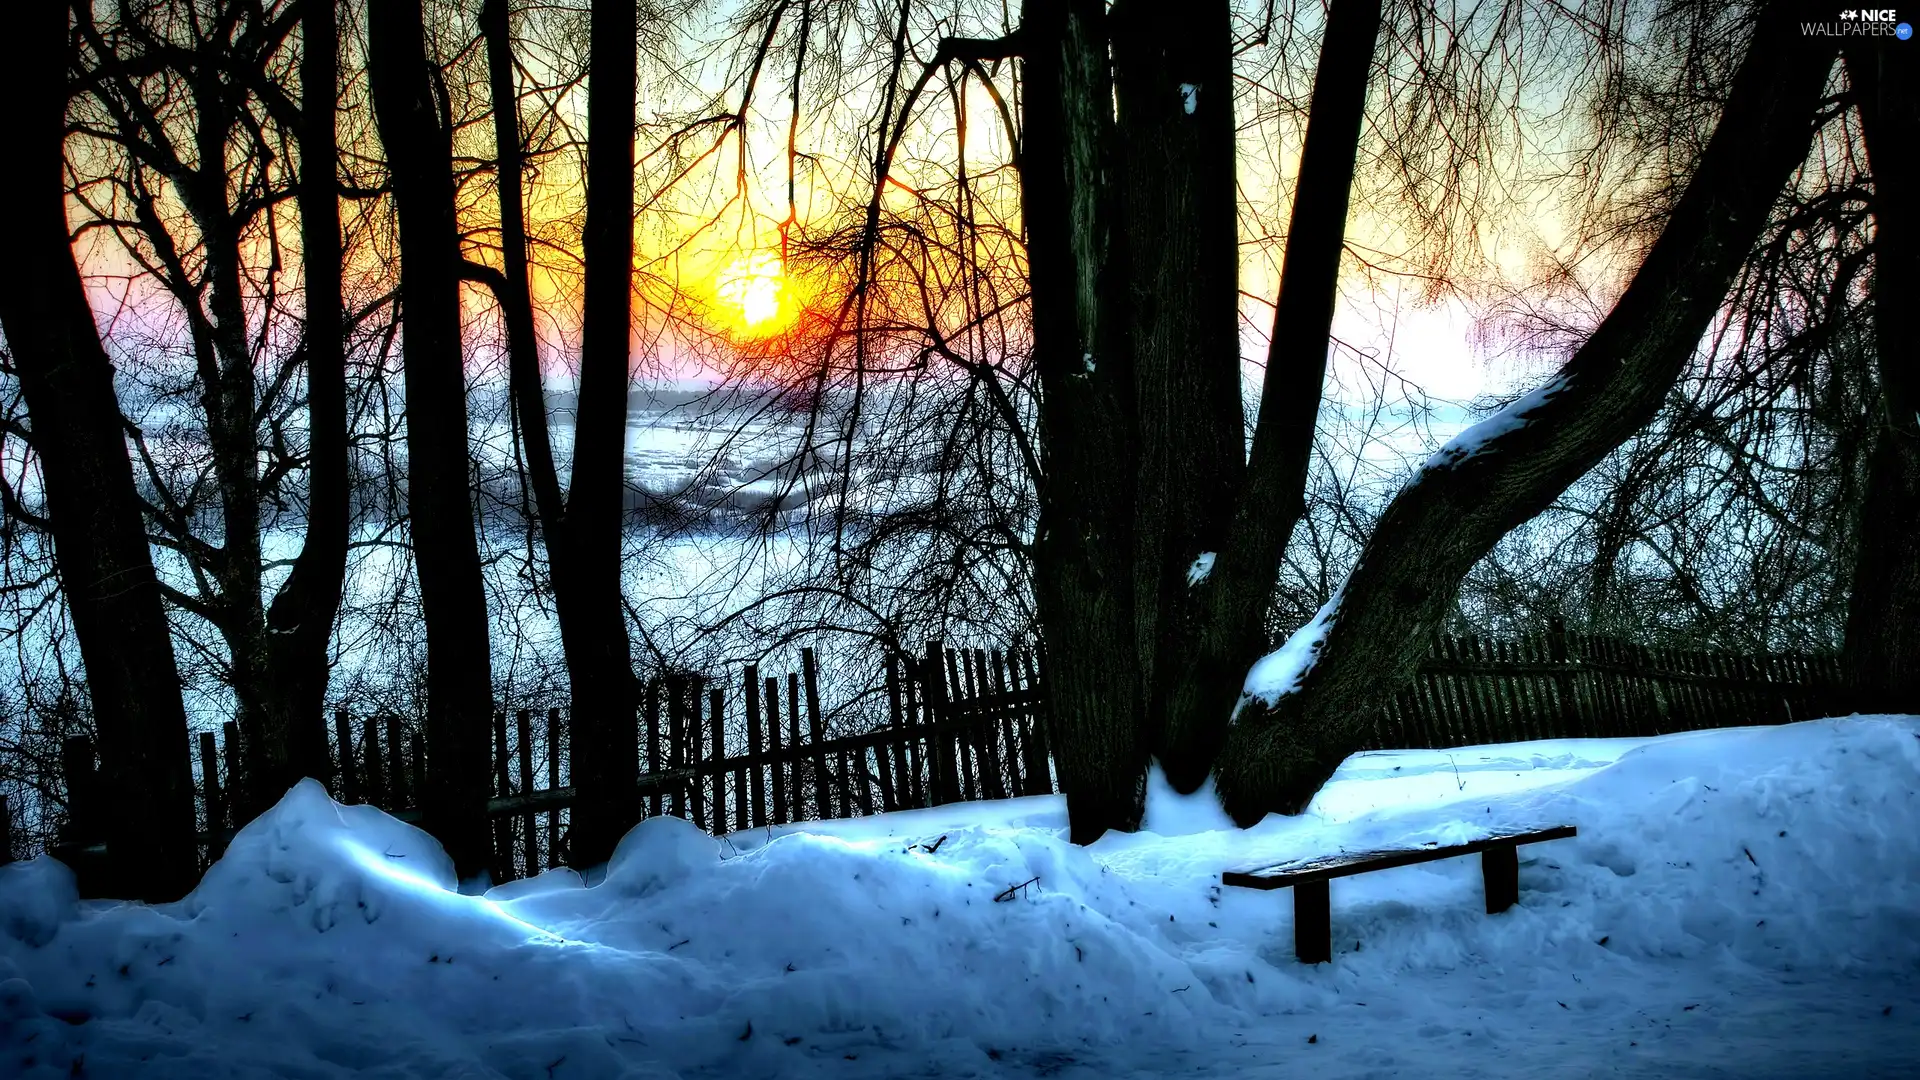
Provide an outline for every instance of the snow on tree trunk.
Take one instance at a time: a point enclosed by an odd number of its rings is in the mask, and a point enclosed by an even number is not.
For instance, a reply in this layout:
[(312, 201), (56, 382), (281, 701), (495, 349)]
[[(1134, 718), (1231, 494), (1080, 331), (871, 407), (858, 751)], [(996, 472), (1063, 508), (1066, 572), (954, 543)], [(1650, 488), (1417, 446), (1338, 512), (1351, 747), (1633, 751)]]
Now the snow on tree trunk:
[(1833, 63), (1833, 50), (1801, 38), (1777, 5), (1762, 16), (1719, 123), (1665, 228), (1614, 309), (1557, 375), (1553, 392), (1532, 395), (1475, 437), (1430, 461), (1386, 508), (1333, 608), (1322, 614), (1311, 661), (1274, 701), (1248, 701), (1229, 730), (1216, 779), (1224, 809), (1245, 826), (1271, 812), (1298, 813), (1363, 737), (1365, 724), (1392, 692), (1411, 678), (1463, 575), (1510, 530), (1543, 510), (1575, 480), (1650, 419), (1707, 332), (1782, 187), (1807, 155), (1815, 113)]

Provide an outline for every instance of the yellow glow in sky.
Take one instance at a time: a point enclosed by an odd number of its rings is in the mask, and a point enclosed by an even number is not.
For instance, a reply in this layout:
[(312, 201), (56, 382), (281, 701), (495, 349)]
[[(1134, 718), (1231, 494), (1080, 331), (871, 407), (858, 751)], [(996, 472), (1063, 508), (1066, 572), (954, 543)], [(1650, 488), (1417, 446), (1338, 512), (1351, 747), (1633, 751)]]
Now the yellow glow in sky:
[(749, 331), (761, 332), (775, 329), (774, 323), (781, 316), (785, 279), (780, 262), (774, 255), (763, 253), (738, 258), (721, 271), (716, 282), (716, 291), (721, 300), (735, 308), (739, 324)]

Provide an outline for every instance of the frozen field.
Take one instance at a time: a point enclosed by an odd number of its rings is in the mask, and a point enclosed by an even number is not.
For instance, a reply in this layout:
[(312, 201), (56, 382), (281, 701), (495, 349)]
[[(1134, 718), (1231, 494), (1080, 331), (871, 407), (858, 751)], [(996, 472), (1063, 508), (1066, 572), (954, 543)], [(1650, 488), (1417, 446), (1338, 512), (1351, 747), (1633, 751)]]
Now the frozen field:
[[(1920, 719), (1871, 716), (1663, 737), (1366, 754), (1350, 760), (1306, 815), (1231, 831), (1205, 795), (1182, 801), (1155, 784), (1146, 831), (1078, 849), (1066, 843), (1058, 797), (976, 804), (709, 838), (674, 818), (643, 822), (589, 886), (568, 871), (462, 896), (439, 849), (424, 835), (365, 807), (338, 807), (309, 782), (248, 828), (192, 897), (174, 906), (76, 904), (65, 869), (44, 859), (0, 870), (0, 1076), (37, 1078), (422, 1077), (584, 1080), (683, 1077), (1613, 1077), (1907, 1077), (1920, 1051)], [(1577, 824), (1580, 837), (1521, 849), (1521, 904), (1501, 916), (1484, 915), (1477, 859), (1424, 864), (1333, 883), (1334, 962), (1309, 969), (1293, 961), (1290, 894), (1218, 889), (1222, 868), (1385, 843), (1465, 839), (1491, 826)]]

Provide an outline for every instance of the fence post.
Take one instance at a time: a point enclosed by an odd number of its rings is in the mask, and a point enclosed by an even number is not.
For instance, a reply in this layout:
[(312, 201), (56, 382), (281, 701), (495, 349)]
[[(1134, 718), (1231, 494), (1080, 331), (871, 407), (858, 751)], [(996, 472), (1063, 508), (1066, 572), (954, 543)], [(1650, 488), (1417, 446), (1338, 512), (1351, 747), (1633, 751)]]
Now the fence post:
[[(791, 820), (805, 820), (805, 803), (802, 796), (802, 775), (805, 770), (799, 750), (805, 745), (801, 730), (802, 699), (799, 674), (789, 671), (786, 680), (786, 707), (789, 760), (792, 771), (789, 788)], [(818, 816), (821, 803), (817, 792), (824, 779), (816, 769), (812, 784), (816, 791), (815, 812)]]
[[(381, 809), (390, 809), (386, 796), (384, 761), (379, 738), (379, 720), (370, 716), (363, 723), (363, 734), (368, 804)], [(229, 756), (233, 752), (229, 743)], [(229, 776), (233, 775), (230, 763)]]
[(699, 776), (699, 766), (703, 758), (703, 718), (701, 709), (704, 685), (702, 680), (698, 675), (692, 676), (684, 688), (686, 698), (683, 711), (685, 732), (684, 747), (680, 755), (682, 767), (691, 770), (691, 774), (685, 782), (692, 820), (697, 827), (706, 830), (705, 792)]
[(902, 700), (897, 657), (890, 650), (885, 658), (884, 670), (888, 707), (888, 722), (893, 738), (887, 746), (879, 749), (877, 754), (883, 782), (883, 805), (889, 810), (904, 809), (909, 803), (907, 788), (907, 770), (904, 758), (904, 745), (907, 740), (902, 717)]
[(408, 735), (408, 744), (411, 760), (412, 789), (417, 794), (427, 791), (426, 775), (427, 755), (424, 746), (422, 734), (417, 731)]
[[(981, 765), (983, 797), (998, 799), (1006, 797), (1008, 792), (1002, 774), (1001, 755), (998, 746), (994, 710), (981, 710), (978, 714), (977, 728), (979, 745), (984, 757)], [(991, 694), (987, 653), (980, 648), (971, 649), (974, 673), (969, 679), (970, 684), (977, 685), (979, 697), (984, 698)]]
[(1032, 727), (1028, 742), (1032, 752), (1030, 774), (1037, 778), (1034, 784), (1036, 794), (1052, 794), (1055, 789), (1050, 759), (1051, 731), (1051, 710), (1036, 657), (1038, 641), (1034, 650), (1020, 650), (1020, 669), (1033, 704), (1031, 709)]
[[(815, 655), (812, 647), (803, 647), (801, 654), (806, 706), (808, 712), (810, 737), (817, 748), (825, 740), (823, 720), (820, 712)], [(813, 760), (816, 777), (817, 800), (822, 821), (841, 816), (836, 814), (832, 779), (827, 770), (827, 757), (816, 749)], [(851, 807), (843, 807), (845, 816), (851, 816)], [(845, 781), (842, 777), (843, 792)]]
[(750, 778), (750, 823), (752, 828), (763, 828), (768, 824), (765, 777), (765, 767), (756, 761), (762, 749), (760, 687), (757, 665), (749, 664), (745, 669), (743, 681), (743, 705), (746, 715), (749, 760), (755, 762), (749, 766)]
[[(562, 731), (562, 722), (559, 707), (549, 707), (546, 719), (547, 753), (547, 768), (549, 788), (557, 790), (560, 786), (560, 774)], [(560, 809), (547, 811), (547, 867), (552, 868), (561, 865), (559, 833)]]
[(728, 831), (727, 803), (725, 791), (727, 772), (720, 764), (726, 759), (725, 744), (723, 691), (716, 685), (708, 691), (708, 704), (711, 729), (711, 757), (713, 772), (712, 785), (713, 831), (716, 836), (725, 835)]
[(208, 866), (219, 859), (225, 845), (219, 835), (225, 827), (226, 817), (219, 778), (218, 750), (213, 732), (199, 732), (197, 738), (198, 748), (202, 771), (202, 792), (207, 824), (208, 842)]
[[(656, 676), (648, 680), (645, 699), (646, 721), (646, 752), (648, 773), (658, 773), (662, 771), (661, 743), (661, 716), (660, 712), (661, 680)], [(647, 799), (647, 815), (657, 817), (662, 812), (662, 797), (658, 786), (653, 786)]]
[[(494, 778), (498, 796), (504, 797), (511, 794), (510, 763), (506, 714), (504, 710), (495, 710), (493, 714)], [(494, 883), (499, 883), (513, 879), (513, 849), (510, 818), (505, 815), (493, 818), (493, 853)]]
[(231, 815), (236, 826), (243, 823), (239, 821), (239, 808), (246, 804), (239, 797), (247, 792), (243, 765), (244, 761), (242, 739), (237, 721), (227, 721), (222, 723), (222, 754), (226, 768), (226, 789), (229, 801), (235, 804)]
[(62, 771), (67, 791), (67, 833), (63, 838), (68, 845), (85, 846), (96, 841), (97, 811), (93, 804), (95, 772), (93, 749), (90, 739), (83, 735), (66, 737), (62, 742), (61, 757)]
[[(533, 793), (532, 727), (530, 710), (522, 709), (516, 712), (515, 734), (518, 740), (518, 759), (520, 788), (523, 798)], [(523, 857), (526, 875), (530, 877), (540, 873), (535, 815), (530, 811), (521, 816)]]
[[(683, 681), (677, 676), (669, 675), (663, 690), (666, 712), (665, 735), (669, 743), (662, 751), (665, 767), (671, 769), (683, 760), (685, 747), (684, 722), (682, 710)], [(687, 819), (686, 791), (683, 785), (675, 784), (670, 788), (667, 799), (670, 815)], [(657, 764), (653, 771), (660, 773), (661, 769)]]
[(406, 809), (409, 804), (409, 795), (403, 750), (401, 719), (398, 713), (391, 713), (386, 717), (387, 735), (387, 749), (389, 756), (388, 777), (392, 810)]
[(1560, 728), (1559, 735), (1566, 738), (1583, 737), (1587, 734), (1581, 717), (1572, 676), (1570, 672), (1565, 623), (1561, 616), (1555, 615), (1550, 620), (1546, 642), (1549, 662), (1557, 667), (1554, 677), (1554, 695), (1559, 712)]
[(962, 801), (974, 801), (977, 797), (974, 760), (969, 748), (974, 741), (972, 731), (975, 725), (973, 706), (961, 676), (958, 650), (949, 647), (945, 652), (945, 682), (944, 687), (955, 723), (955, 729), (950, 739), (951, 748), (957, 760), (959, 789), (958, 796)]
[[(780, 724), (778, 679), (770, 676), (764, 679), (764, 703), (768, 732), (768, 749), (773, 761), (769, 769), (771, 779), (772, 799), (768, 824), (784, 824), (790, 820), (786, 762), (781, 755), (783, 739)], [(794, 705), (789, 701), (789, 710)]]
[(339, 772), (342, 802), (349, 804), (357, 802), (359, 798), (357, 771), (349, 718), (346, 709), (340, 709), (335, 711), (334, 722), (336, 740), (340, 748), (339, 759)]
[(929, 767), (931, 790), (930, 805), (938, 805), (959, 800), (949, 736), (938, 732), (938, 727), (949, 719), (943, 661), (945, 653), (942, 641), (938, 638), (927, 641), (925, 656), (919, 675), (930, 724), (937, 726), (928, 741), (932, 760)]
[(997, 648), (991, 653), (996, 690), (1003, 702), (1000, 720), (1001, 733), (1005, 746), (1004, 753), (1009, 796), (1017, 796), (1024, 794), (1019, 741), (1014, 720), (1013, 690), (1008, 675), (1009, 657)]
[(923, 697), (916, 672), (917, 662), (911, 654), (903, 654), (901, 658), (904, 727), (909, 736), (906, 746), (909, 768), (907, 779), (909, 805), (916, 808), (932, 805), (932, 746), (915, 729), (924, 725)]

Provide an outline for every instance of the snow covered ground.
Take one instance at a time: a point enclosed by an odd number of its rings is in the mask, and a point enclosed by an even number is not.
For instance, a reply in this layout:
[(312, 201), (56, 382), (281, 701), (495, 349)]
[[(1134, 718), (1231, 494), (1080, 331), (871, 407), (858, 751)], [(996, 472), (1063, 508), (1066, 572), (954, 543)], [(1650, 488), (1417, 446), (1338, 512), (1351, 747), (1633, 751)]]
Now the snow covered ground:
[[(674, 818), (643, 822), (589, 887), (568, 871), (461, 896), (441, 850), (423, 834), (366, 807), (339, 807), (308, 782), (245, 831), (192, 897), (174, 906), (77, 904), (65, 869), (45, 859), (0, 869), (0, 1077), (423, 1077), (581, 1080), (683, 1077), (1587, 1077), (1912, 1077), (1920, 1051), (1920, 718), (1863, 717), (1635, 740), (1569, 741), (1355, 756), (1303, 816), (1232, 831), (1205, 797), (1180, 800), (1155, 783), (1146, 831), (1078, 849), (1064, 842), (1061, 800), (1036, 797), (709, 838)], [(1334, 962), (1310, 968), (1293, 961), (1290, 894), (1219, 889), (1222, 868), (1385, 843), (1462, 839), (1491, 826), (1576, 823), (1580, 837), (1521, 849), (1521, 904), (1501, 916), (1484, 915), (1476, 859), (1424, 864), (1333, 883)]]

